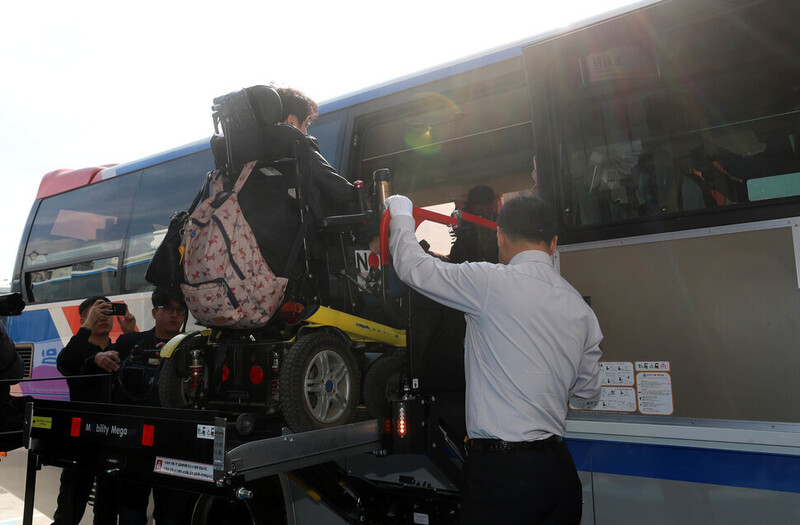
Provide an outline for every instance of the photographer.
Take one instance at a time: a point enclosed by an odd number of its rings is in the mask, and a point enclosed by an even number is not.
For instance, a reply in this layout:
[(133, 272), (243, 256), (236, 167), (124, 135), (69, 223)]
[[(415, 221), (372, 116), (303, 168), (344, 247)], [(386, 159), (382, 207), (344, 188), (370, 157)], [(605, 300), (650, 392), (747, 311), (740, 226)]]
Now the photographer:
[[(153, 329), (143, 332), (122, 334), (114, 345), (122, 362), (136, 357), (138, 353), (161, 348), (169, 340), (180, 333), (187, 316), (186, 304), (157, 289), (151, 296), (153, 306), (152, 314), (155, 324)], [(158, 525), (188, 523), (194, 501), (190, 494), (162, 487), (153, 487), (154, 519)], [(150, 486), (121, 480), (119, 494), (119, 525), (137, 525), (146, 523)], [(148, 394), (146, 385), (140, 385), (138, 389), (133, 385), (126, 385), (125, 364), (120, 375), (120, 388), (117, 397), (117, 403), (147, 403)]]
[[(118, 370), (120, 357), (109, 336), (113, 326), (112, 305), (105, 296), (93, 296), (83, 301), (79, 306), (81, 327), (59, 354), (57, 360), (58, 370), (66, 377), (72, 401), (111, 402), (111, 376), (86, 378), (74, 378), (70, 376), (110, 373)], [(126, 309), (126, 313), (119, 322), (124, 333), (135, 332), (136, 318)]]
[[(110, 301), (105, 296), (93, 296), (83, 301), (78, 307), (81, 323), (81, 327), (59, 354), (57, 360), (58, 370), (66, 377), (71, 400), (89, 402), (111, 402), (111, 373), (118, 369), (119, 355), (109, 337), (113, 324), (113, 310)], [(54, 520), (55, 525), (75, 525), (81, 522), (95, 479), (94, 474), (65, 468), (62, 472)], [(108, 478), (97, 483), (94, 513), (94, 524), (116, 523), (116, 484)], [(120, 321), (123, 332), (134, 332), (136, 324), (135, 318), (125, 307), (125, 314)], [(95, 377), (73, 377), (86, 375), (98, 375)]]

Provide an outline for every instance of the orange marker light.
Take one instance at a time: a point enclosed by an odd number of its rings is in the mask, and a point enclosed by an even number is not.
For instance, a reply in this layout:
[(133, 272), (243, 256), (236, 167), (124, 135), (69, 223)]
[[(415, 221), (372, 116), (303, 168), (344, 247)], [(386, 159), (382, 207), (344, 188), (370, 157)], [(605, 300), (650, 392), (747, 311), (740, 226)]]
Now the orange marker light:
[(295, 302), (287, 302), (282, 305), (280, 312), (280, 316), (285, 323), (289, 325), (294, 325), (300, 322), (303, 310), (302, 304)]
[(406, 417), (406, 410), (404, 405), (400, 405), (398, 410), (397, 425), (397, 433), (400, 438), (405, 438), (407, 430)]

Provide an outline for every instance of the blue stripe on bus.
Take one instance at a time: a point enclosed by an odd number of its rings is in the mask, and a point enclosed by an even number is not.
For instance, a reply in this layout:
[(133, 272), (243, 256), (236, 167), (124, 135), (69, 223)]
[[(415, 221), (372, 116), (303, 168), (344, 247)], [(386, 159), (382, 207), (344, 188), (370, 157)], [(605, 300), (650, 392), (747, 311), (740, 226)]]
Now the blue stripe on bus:
[(800, 457), (774, 454), (693, 448), (659, 445), (620, 443), (568, 439), (568, 445), (579, 471), (602, 473), (757, 489), (800, 493)]
[(60, 338), (49, 311), (45, 309), (39, 310), (26, 311), (23, 315), (7, 318), (7, 325), (9, 336), (17, 342), (46, 341)]

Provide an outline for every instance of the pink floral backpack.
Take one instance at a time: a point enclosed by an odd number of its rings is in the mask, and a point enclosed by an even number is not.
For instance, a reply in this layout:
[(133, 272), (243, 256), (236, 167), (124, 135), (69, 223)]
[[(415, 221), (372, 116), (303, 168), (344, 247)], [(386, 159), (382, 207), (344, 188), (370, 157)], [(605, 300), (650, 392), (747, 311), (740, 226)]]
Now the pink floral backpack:
[(250, 226), (245, 220), (238, 202), (238, 195), (255, 167), (256, 162), (249, 162), (243, 169), (231, 191), (224, 191), (219, 173), (213, 174), (212, 196), (200, 204), (190, 216), (184, 229), (183, 241), (185, 250), (183, 264), (184, 282), (181, 286), (187, 305), (195, 319), (207, 326), (243, 329), (260, 327), (266, 324), (281, 304), (287, 283), (286, 278), (276, 276), (264, 261)]

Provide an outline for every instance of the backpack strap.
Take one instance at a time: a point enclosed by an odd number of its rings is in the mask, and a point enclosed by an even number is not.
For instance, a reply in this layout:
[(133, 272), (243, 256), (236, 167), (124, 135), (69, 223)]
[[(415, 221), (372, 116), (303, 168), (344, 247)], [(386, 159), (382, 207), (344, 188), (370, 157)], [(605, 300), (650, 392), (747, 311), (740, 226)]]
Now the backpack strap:
[(186, 213), (187, 217), (193, 213), (196, 208), (203, 199), (207, 192), (212, 180), (217, 172), (213, 170), (212, 172), (208, 172), (204, 180), (203, 185), (191, 204)]
[(257, 163), (257, 160), (246, 163), (237, 179), (232, 192), (238, 194), (241, 190), (248, 179), (253, 170)]

